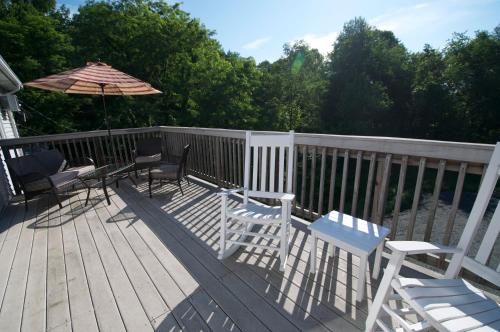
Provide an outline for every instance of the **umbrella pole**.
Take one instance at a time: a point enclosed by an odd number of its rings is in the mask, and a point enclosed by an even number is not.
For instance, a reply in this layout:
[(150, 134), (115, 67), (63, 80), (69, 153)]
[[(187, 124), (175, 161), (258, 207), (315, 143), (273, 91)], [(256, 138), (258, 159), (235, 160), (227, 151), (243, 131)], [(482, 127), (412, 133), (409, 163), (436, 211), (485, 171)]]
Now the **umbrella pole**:
[(107, 127), (108, 135), (111, 142), (111, 135), (110, 124), (110, 120), (107, 111), (105, 102), (104, 85), (105, 84), (100, 84), (101, 90), (102, 99), (103, 103), (103, 106), (105, 114), (105, 119)]

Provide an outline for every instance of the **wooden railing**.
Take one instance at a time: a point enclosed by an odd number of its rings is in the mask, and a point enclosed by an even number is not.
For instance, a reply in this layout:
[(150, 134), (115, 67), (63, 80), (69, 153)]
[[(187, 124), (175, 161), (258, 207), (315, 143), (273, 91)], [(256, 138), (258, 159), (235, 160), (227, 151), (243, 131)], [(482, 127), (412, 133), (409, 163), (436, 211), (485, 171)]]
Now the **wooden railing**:
[[(390, 238), (428, 240), (449, 244), (460, 231), (455, 223), (463, 192), (477, 192), (480, 181), (493, 150), (492, 145), (380, 137), (325, 135), (296, 133), (295, 143), (293, 187), (297, 197), (292, 209), (294, 214), (305, 219), (312, 220), (333, 209), (383, 224), (391, 229)], [(102, 131), (19, 138), (0, 141), (0, 146), (6, 158), (41, 149), (56, 148), (63, 152), (68, 160), (77, 160), (82, 156), (91, 156), (99, 166), (111, 160), (117, 162), (132, 162), (136, 141), (146, 137), (161, 137), (165, 155), (180, 155), (184, 145), (189, 143), (193, 147), (187, 163), (191, 174), (223, 187), (237, 187), (243, 185), (243, 164), (245, 131), (238, 130), (173, 127), (156, 127), (112, 130), (112, 144), (108, 143), (107, 132)], [(448, 193), (449, 199), (441, 200), (442, 193)], [(426, 207), (422, 208), (422, 197), (426, 199)], [(401, 223), (403, 212), (406, 218)]]

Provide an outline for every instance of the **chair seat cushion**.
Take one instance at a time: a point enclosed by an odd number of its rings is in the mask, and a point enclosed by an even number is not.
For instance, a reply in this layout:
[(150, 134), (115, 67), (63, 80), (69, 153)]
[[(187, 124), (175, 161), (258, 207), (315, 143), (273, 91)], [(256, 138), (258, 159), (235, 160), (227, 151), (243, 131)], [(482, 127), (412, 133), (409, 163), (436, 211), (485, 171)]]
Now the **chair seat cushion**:
[(72, 183), (76, 180), (78, 176), (81, 176), (94, 170), (96, 168), (92, 165), (85, 166), (81, 166), (69, 168), (66, 170), (55, 174), (50, 176), (50, 178), (57, 189), (60, 189)]
[(471, 330), (480, 329), (486, 331), (490, 330), (495, 332), (500, 326), (500, 308), (499, 304), (485, 296), (483, 292), (466, 281), (462, 279), (430, 279), (398, 278), (393, 281), (393, 286), (406, 302), (415, 304), (411, 306), (426, 319), (436, 322), (443, 326), (444, 330), (452, 331)]
[(74, 174), (76, 174), (76, 176), (81, 176), (86, 174), (90, 172), (95, 170), (95, 166), (93, 165), (86, 165), (82, 166), (72, 167), (62, 172), (70, 172)]
[(170, 164), (164, 163), (155, 168), (150, 171), (151, 177), (154, 179), (176, 179), (177, 177), (178, 164)]
[(144, 156), (139, 156), (135, 158), (135, 160), (136, 164), (140, 164), (149, 163), (159, 162), (161, 159), (161, 154), (154, 154), (156, 155)]
[(243, 204), (236, 207), (227, 209), (226, 213), (228, 217), (260, 223), (269, 223), (276, 222), (281, 220), (282, 210), (281, 206), (273, 206), (269, 207), (252, 203), (246, 203), (248, 204)]
[[(59, 172), (49, 176), (56, 189), (62, 189), (68, 185), (72, 184), (78, 177), (94, 170), (96, 168), (92, 165), (83, 166), (73, 167), (61, 172)], [(36, 181), (30, 182), (25, 185), (25, 189), (30, 192), (47, 190), (51, 189), (51, 184), (45, 177)]]

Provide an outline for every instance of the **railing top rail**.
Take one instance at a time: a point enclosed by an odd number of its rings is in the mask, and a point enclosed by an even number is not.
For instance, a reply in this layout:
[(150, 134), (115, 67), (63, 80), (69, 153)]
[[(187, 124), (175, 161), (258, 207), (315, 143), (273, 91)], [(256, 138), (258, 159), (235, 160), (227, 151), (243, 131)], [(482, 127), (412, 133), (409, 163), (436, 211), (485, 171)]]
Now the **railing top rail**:
[[(0, 146), (9, 146), (52, 141), (57, 141), (69, 139), (87, 138), (94, 137), (103, 137), (108, 135), (107, 130), (94, 130), (96, 131), (79, 132), (59, 134), (47, 135), (31, 136), (7, 139), (0, 139)], [(154, 132), (159, 131), (159, 127), (143, 127), (139, 128), (112, 129), (111, 134), (113, 136), (126, 134)]]
[[(488, 162), (494, 149), (494, 144), (485, 144), (417, 139), (387, 137), (367, 136), (341, 135), (323, 134), (295, 133), (295, 144), (330, 147), (335, 148), (373, 152), (388, 153), (398, 155), (406, 155), (436, 159), (442, 159), (484, 164)], [(245, 135), (245, 130), (218, 129), (214, 128), (180, 127), (160, 126), (162, 131), (235, 138), (244, 139)], [(266, 131), (266, 133), (272, 134), (277, 132)]]

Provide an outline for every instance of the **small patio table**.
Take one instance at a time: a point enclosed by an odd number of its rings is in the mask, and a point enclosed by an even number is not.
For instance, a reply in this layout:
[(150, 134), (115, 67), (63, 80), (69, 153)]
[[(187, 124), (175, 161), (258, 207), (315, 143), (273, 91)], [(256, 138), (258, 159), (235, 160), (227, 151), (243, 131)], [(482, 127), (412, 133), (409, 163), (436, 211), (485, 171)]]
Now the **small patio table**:
[(87, 189), (87, 195), (85, 203), (85, 207), (88, 204), (91, 188), (102, 188), (106, 198), (108, 205), (112, 205), (111, 204), (107, 190), (107, 186), (115, 183), (117, 188), (119, 187), (119, 181), (128, 177), (135, 186), (136, 184), (132, 177), (129, 176), (130, 172), (134, 171), (135, 163), (116, 163), (114, 164), (109, 164), (98, 168), (82, 176), (77, 177)]
[(366, 271), (368, 263), (368, 258), (372, 252), (376, 250), (373, 272), (373, 278), (377, 278), (380, 270), (381, 257), (383, 249), (385, 237), (389, 234), (389, 229), (379, 225), (335, 211), (331, 211), (308, 226), (311, 233), (312, 238), (310, 254), (310, 273), (316, 273), (316, 262), (317, 240), (319, 238), (329, 244), (330, 255), (333, 256), (335, 251), (336, 246), (360, 258), (359, 271), (357, 289), (357, 301), (361, 301), (364, 295)]

